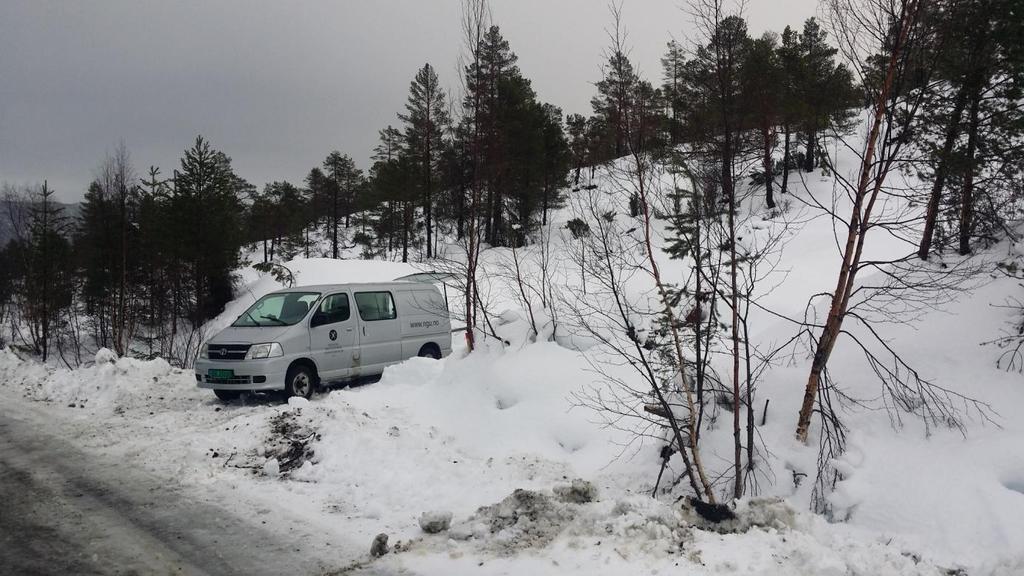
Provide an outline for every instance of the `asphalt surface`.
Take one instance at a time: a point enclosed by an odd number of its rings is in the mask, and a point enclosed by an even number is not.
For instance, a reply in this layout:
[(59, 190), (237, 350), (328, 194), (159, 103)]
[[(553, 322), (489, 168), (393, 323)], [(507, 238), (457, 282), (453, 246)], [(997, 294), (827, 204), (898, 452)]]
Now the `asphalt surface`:
[(293, 528), (272, 532), (268, 525), (287, 525), (230, 510), (216, 502), (216, 497), (199, 498), (166, 479), (156, 478), (121, 462), (86, 454), (44, 427), (44, 417), (54, 418), (52, 411), (28, 417), (0, 409), (0, 575), (47, 575), (56, 574), (97, 575), (118, 574), (125, 575), (318, 574), (343, 572), (363, 551), (347, 550), (313, 551), (307, 543), (311, 536)]

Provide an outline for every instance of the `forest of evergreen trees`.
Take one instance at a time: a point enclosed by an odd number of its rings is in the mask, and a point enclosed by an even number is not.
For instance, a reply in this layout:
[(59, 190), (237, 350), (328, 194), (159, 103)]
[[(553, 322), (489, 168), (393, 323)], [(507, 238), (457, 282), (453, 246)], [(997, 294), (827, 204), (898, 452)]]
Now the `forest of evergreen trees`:
[[(411, 79), (407, 103), (392, 125), (381, 128), (371, 167), (360, 168), (348, 153), (332, 150), (299, 182), (274, 181), (259, 189), (234, 172), (229, 156), (198, 136), (171, 171), (152, 166), (140, 174), (123, 144), (102, 162), (75, 219), (66, 215), (47, 185), (5, 189), (4, 200), (14, 239), (0, 250), (0, 324), (8, 326), (0, 340), (22, 345), (45, 358), (57, 355), (71, 365), (81, 361), (83, 350), (106, 346), (121, 354), (160, 356), (188, 365), (202, 338), (201, 327), (232, 299), (232, 276), (246, 247), (255, 248), (262, 262), (281, 261), (298, 255), (338, 257), (356, 247), (363, 257), (419, 261), (435, 258), (444, 243), (465, 242), (470, 277), (481, 246), (524, 246), (571, 190), (585, 186), (593, 167), (634, 153), (660, 159), (677, 154), (703, 154), (720, 172), (704, 201), (717, 210), (736, 185), (734, 167), (740, 159), (758, 166), (750, 173), (770, 209), (795, 185), (791, 172), (831, 168), (827, 147), (834, 134), (852, 131), (884, 81), (895, 81), (892, 94), (928, 93), (914, 112), (912, 130), (897, 135), (912, 142), (920, 157), (916, 171), (931, 184), (919, 254), (925, 260), (935, 251), (955, 250), (962, 254), (1000, 237), (1009, 209), (1021, 198), (1022, 150), (1022, 16), (1015, 0), (939, 1), (924, 6), (913, 40), (913, 59), (896, 79), (884, 78), (887, 54), (879, 54), (858, 73), (842, 62), (836, 44), (813, 17), (798, 27), (752, 37), (740, 15), (714, 19), (705, 44), (668, 43), (658, 87), (639, 77), (625, 47), (616, 43), (608, 52), (589, 115), (571, 114), (540, 100), (498, 25), (469, 9), (464, 26), (468, 48), (458, 95), (442, 88), (433, 65), (426, 63)], [(466, 318), (472, 323), (474, 311), (467, 302)]]

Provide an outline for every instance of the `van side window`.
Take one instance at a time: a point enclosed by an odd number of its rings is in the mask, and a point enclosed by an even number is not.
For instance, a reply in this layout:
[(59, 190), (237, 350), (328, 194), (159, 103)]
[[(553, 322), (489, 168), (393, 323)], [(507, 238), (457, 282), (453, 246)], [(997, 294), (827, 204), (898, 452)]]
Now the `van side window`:
[(319, 325), (330, 324), (344, 321), (350, 319), (350, 306), (347, 294), (343, 293), (333, 294), (326, 296), (321, 303), (318, 311), (314, 318), (315, 320), (314, 324)]
[(361, 319), (365, 321), (390, 320), (397, 318), (397, 313), (391, 293), (382, 291), (383, 292), (357, 292), (354, 296)]

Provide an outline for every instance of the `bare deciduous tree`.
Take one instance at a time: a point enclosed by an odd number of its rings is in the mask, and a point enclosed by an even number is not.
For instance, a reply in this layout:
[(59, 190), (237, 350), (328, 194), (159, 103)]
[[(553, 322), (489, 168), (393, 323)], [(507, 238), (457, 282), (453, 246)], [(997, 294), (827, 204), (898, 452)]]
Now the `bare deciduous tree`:
[[(480, 225), (483, 178), (480, 172), (482, 158), (483, 136), (481, 115), (483, 103), (480, 99), (479, 91), (473, 91), (472, 98), (465, 98), (462, 112), (464, 120), (468, 122), (470, 134), (468, 138), (471, 178), (463, 243), (465, 250), (465, 280), (463, 288), (467, 346), (471, 352), (476, 345), (474, 330), (477, 325), (476, 315), (479, 308), (477, 280), (477, 271), (481, 247), (481, 234)], [(463, 62), (465, 70), (472, 70), (479, 75), (480, 45), (490, 21), (490, 11), (487, 0), (463, 0), (462, 13), (462, 27), (464, 47)], [(467, 79), (462, 77), (464, 91), (468, 90)], [(474, 84), (479, 85), (480, 79), (476, 78)]]
[[(871, 102), (865, 117), (862, 140), (853, 141), (839, 134), (836, 143), (844, 152), (857, 155), (856, 172), (850, 177), (830, 158), (824, 158), (836, 186), (830, 206), (807, 194), (807, 202), (828, 214), (838, 227), (836, 242), (841, 261), (834, 291), (813, 296), (801, 329), (818, 333), (811, 337), (812, 360), (794, 434), (801, 442), (808, 442), (813, 416), (820, 416), (819, 454), (812, 504), (820, 510), (827, 510), (826, 494), (840, 477), (832, 462), (845, 448), (846, 428), (839, 416), (839, 404), (856, 404), (829, 378), (828, 365), (837, 342), (844, 334), (860, 352), (882, 386), (880, 401), (896, 426), (905, 412), (920, 417), (926, 426), (943, 425), (964, 430), (959, 405), (988, 415), (986, 405), (936, 384), (913, 367), (879, 332), (881, 324), (914, 321), (923, 311), (941, 306), (967, 287), (977, 268), (970, 260), (935, 266), (920, 263), (914, 223), (920, 220), (910, 201), (925, 195), (903, 177), (914, 159), (909, 147), (912, 123), (928, 93), (915, 84), (928, 75), (930, 62), (921, 49), (928, 44), (929, 29), (921, 24), (929, 4), (920, 0), (830, 0), (825, 4), (827, 19), (842, 54), (870, 94)], [(906, 245), (906, 255), (877, 261), (866, 256), (867, 237), (885, 234)], [(828, 297), (828, 314), (820, 323), (813, 315), (813, 301)], [(849, 203), (849, 214), (842, 214), (842, 203)]]

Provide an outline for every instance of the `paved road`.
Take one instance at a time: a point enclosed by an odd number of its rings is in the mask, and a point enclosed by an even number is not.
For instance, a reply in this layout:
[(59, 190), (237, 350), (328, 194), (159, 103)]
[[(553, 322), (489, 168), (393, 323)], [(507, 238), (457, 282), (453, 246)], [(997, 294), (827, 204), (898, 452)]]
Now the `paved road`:
[(272, 533), (257, 520), (249, 520), (214, 503), (192, 497), (181, 488), (109, 459), (88, 455), (51, 433), (39, 429), (42, 416), (55, 417), (53, 412), (27, 417), (0, 410), (0, 574), (34, 575), (67, 574), (93, 575), (98, 574), (216, 575), (225, 574), (321, 574), (340, 570), (361, 552), (332, 550), (327, 558), (320, 558), (304, 544), (309, 535), (286, 529), (284, 534)]

